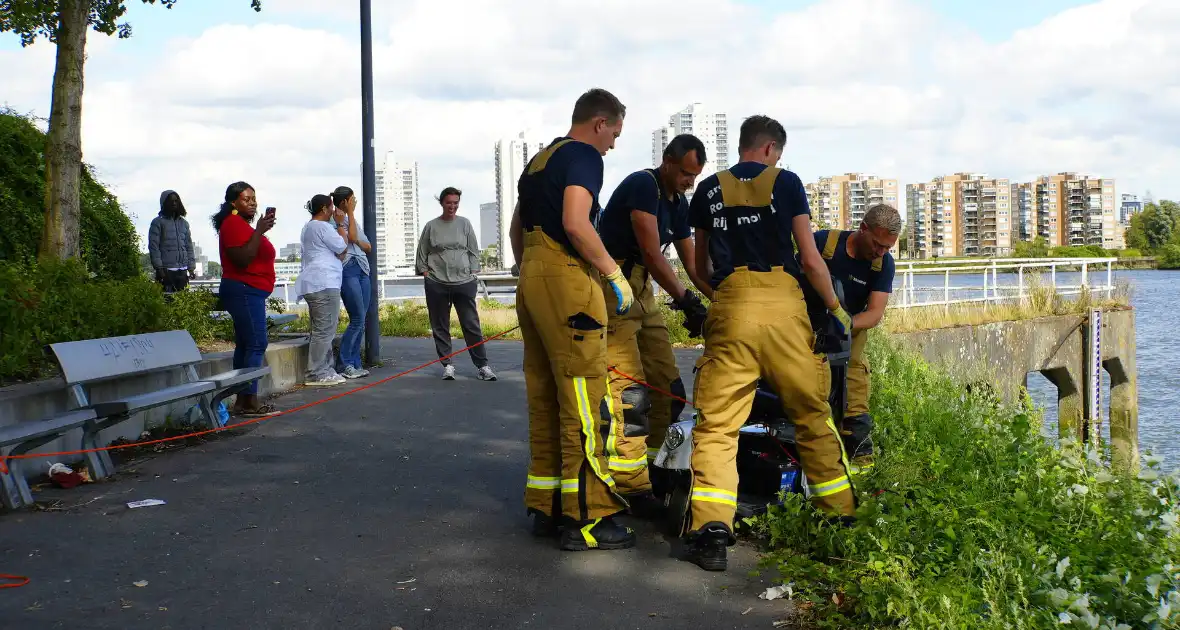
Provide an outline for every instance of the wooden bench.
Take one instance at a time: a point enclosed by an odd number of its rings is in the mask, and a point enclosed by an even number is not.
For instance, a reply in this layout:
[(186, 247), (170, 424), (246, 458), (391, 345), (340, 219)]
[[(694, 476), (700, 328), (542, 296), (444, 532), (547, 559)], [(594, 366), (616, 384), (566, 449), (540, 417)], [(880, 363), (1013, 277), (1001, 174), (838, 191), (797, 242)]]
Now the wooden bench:
[[(43, 420), (23, 422), (0, 429), (0, 448), (14, 446), (9, 455), (24, 454), (76, 428), (82, 428), (81, 450), (99, 448), (97, 443), (99, 432), (125, 421), (137, 413), (185, 399), (198, 398), (197, 406), (210, 428), (219, 426), (214, 410), (224, 398), (242, 391), (252, 383), (270, 373), (270, 367), (235, 369), (201, 379), (195, 367), (203, 359), (195, 342), (187, 331), (177, 330), (156, 333), (51, 344), (50, 348), (59, 366), (75, 409)], [(179, 384), (98, 402), (92, 402), (88, 389), (92, 384), (118, 379), (168, 371), (181, 368), (185, 381)], [(8, 473), (0, 472), (4, 504), (11, 509), (33, 501), (23, 471), (24, 459), (6, 459)], [(115, 471), (107, 450), (85, 455), (93, 480), (105, 478)]]

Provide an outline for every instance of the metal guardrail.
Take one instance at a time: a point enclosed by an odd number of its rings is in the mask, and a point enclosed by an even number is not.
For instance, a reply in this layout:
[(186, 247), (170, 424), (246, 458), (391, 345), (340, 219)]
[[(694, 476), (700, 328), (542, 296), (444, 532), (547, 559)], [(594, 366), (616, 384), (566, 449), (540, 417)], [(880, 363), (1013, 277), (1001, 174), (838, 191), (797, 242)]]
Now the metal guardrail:
[[(425, 299), (423, 295), (395, 296), (386, 296), (386, 286), (414, 286), (421, 287), (422, 278), (417, 276), (395, 276), (383, 278), (379, 285), (378, 303), (393, 303)], [(514, 293), (515, 278), (509, 272), (481, 274), (477, 277), (479, 281), (478, 292), (485, 299), (491, 299), (502, 291), (492, 290), (496, 288), (503, 288), (509, 282), (514, 288), (507, 293)], [(282, 300), (287, 309), (297, 306), (294, 291), (295, 281), (277, 280), (273, 291), (270, 297)], [(221, 282), (220, 278), (190, 280), (189, 289), (206, 288), (216, 293)]]
[[(1120, 259), (1110, 258), (1023, 258), (932, 260), (900, 260), (896, 262), (894, 296), (888, 308), (904, 308), (959, 304), (982, 304), (1026, 299), (1036, 285), (1027, 278), (1048, 273), (1050, 286), (1058, 295), (1079, 295), (1085, 290), (1094, 295), (1110, 295), (1115, 289), (1112, 278), (1113, 264)], [(486, 300), (501, 294), (513, 293), (516, 278), (505, 272), (479, 274), (479, 292)], [(386, 303), (425, 299), (422, 295), (386, 296), (387, 286), (421, 286), (421, 278), (414, 276), (396, 276), (384, 279), (379, 285), (379, 303)], [(282, 299), (288, 309), (295, 306), (294, 281), (278, 280), (271, 297)], [(215, 291), (221, 279), (190, 280), (190, 287), (208, 287)], [(1074, 275), (1079, 271), (1080, 279), (1075, 283), (1059, 283), (1058, 273)], [(952, 283), (952, 278), (977, 277), (981, 282), (968, 284)], [(941, 276), (942, 282), (918, 282), (918, 278), (936, 278)]]
[[(982, 304), (1006, 301), (1021, 301), (1030, 296), (1035, 284), (1026, 280), (1026, 276), (1048, 274), (1050, 278), (1048, 286), (1058, 295), (1079, 295), (1085, 291), (1097, 295), (1103, 294), (1109, 297), (1115, 289), (1112, 277), (1113, 265), (1118, 258), (1023, 258), (896, 261), (895, 292), (901, 299), (890, 300), (890, 308), (902, 308), (973, 303)], [(975, 274), (983, 279), (980, 284), (952, 284), (952, 277)], [(1063, 284), (1058, 282), (1058, 271), (1081, 274), (1077, 284)], [(942, 285), (923, 283), (920, 287), (915, 278), (942, 276)], [(1015, 280), (1007, 283), (1001, 282), (1001, 278)]]

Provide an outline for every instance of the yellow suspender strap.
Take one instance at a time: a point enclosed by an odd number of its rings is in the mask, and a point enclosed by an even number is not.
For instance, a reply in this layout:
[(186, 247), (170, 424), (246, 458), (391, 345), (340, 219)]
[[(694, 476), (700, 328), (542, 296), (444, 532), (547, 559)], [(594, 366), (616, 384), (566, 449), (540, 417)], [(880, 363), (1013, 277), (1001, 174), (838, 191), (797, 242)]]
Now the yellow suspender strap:
[(838, 230), (829, 230), (822, 253), (823, 258), (831, 260), (834, 256), (841, 232)]

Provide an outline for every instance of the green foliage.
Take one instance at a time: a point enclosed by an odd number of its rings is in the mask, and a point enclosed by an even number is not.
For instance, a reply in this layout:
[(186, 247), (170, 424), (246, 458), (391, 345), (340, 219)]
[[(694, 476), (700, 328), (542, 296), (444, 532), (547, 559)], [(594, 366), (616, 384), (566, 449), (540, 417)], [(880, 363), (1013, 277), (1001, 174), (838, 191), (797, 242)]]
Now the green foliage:
[[(0, 204), (5, 210), (0, 216), (0, 261), (31, 263), (36, 257), (40, 239), (40, 227), (44, 221), (45, 169), (44, 155), (46, 136), (30, 120), (9, 110), (0, 110)], [(138, 237), (133, 225), (115, 197), (96, 179), (91, 168), (83, 168), (80, 195), (81, 215), (80, 238), (81, 258), (87, 269), (99, 278), (125, 279), (140, 274)]]
[(1180, 269), (1180, 244), (1169, 244), (1161, 249), (1158, 253), (1158, 265), (1160, 269)]
[(1142, 211), (1132, 217), (1125, 236), (1128, 246), (1147, 251), (1155, 252), (1171, 244), (1180, 245), (1180, 205), (1172, 201), (1164, 200), (1157, 203), (1148, 203)]
[(206, 264), (206, 275), (210, 277), (216, 278), (220, 278), (222, 274), (222, 268), (219, 262), (213, 261), (208, 261)]
[(1039, 236), (1030, 241), (1019, 241), (1014, 244), (1013, 251), (1013, 256), (1017, 258), (1034, 258), (1047, 257), (1049, 254), (1049, 248), (1044, 237)]
[(1138, 258), (1144, 256), (1140, 250), (1132, 248), (1126, 248), (1128, 249), (1118, 250), (1115, 254), (1120, 258)]
[(52, 343), (179, 329), (188, 330), (199, 343), (215, 338), (232, 339), (232, 325), (228, 322), (214, 322), (209, 315), (215, 299), (208, 290), (180, 292), (166, 300), (160, 286), (145, 276), (135, 275), (125, 280), (104, 279), (89, 271), (78, 260), (0, 263), (0, 312), (6, 315), (0, 319), (0, 380), (36, 378), (52, 373), (52, 363), (43, 348)]
[[(20, 36), (22, 46), (32, 45), (38, 37), (44, 37), (55, 42), (59, 19), (58, 2), (51, 2), (28, 0), (13, 0), (0, 4), (0, 32), (13, 32)], [(126, 0), (89, 0), (89, 10), (88, 23), (95, 31), (109, 35), (117, 34), (120, 39), (131, 37), (132, 32), (131, 24), (117, 21), (126, 13)], [(160, 0), (160, 4), (169, 9), (179, 0)], [(261, 11), (261, 0), (251, 0), (251, 6), (256, 12)], [(146, 4), (156, 4), (156, 0), (141, 0)]]
[(1057, 258), (1076, 258), (1099, 257), (1109, 257), (1115, 254), (1114, 252), (1097, 245), (1088, 245), (1084, 246), (1064, 246), (1054, 247), (1049, 250), (1049, 256)]
[(1149, 468), (1136, 475), (1113, 473), (1102, 464), (1099, 452), (1067, 443), (1059, 450), (1040, 436), (1041, 419), (1028, 403), (1012, 409), (981, 393), (971, 394), (920, 360), (891, 346), (880, 334), (872, 336), (869, 350), (874, 373), (871, 405), (876, 419), (877, 464), (870, 472), (855, 479), (859, 500), (857, 525), (845, 528), (826, 525), (798, 495), (787, 495), (785, 504), (752, 522), (777, 550), (766, 560), (792, 582), (795, 596), (808, 601), (817, 626), (833, 628), (897, 627), (959, 629), (1076, 627), (1081, 628), (1180, 627), (1180, 540), (1176, 502), (1180, 489), (1180, 473), (1161, 477), (1156, 458), (1146, 457)]

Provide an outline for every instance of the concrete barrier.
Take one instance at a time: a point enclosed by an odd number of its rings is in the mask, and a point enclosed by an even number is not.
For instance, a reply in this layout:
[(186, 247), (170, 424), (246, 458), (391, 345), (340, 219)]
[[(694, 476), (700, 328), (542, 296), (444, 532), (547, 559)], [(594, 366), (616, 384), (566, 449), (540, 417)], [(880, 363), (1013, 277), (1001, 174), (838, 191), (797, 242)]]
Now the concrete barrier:
[[(52, 379), (0, 388), (0, 427), (24, 421), (36, 420), (71, 409), (69, 392), (59, 376)], [(265, 361), (272, 371), (259, 382), (259, 393), (263, 396), (287, 391), (304, 382), (309, 345), (306, 339), (270, 342)], [(186, 382), (182, 370), (175, 369), (148, 375), (114, 380), (93, 385), (89, 389), (92, 402), (96, 403), (164, 388)], [(195, 403), (194, 399), (155, 408), (138, 414), (100, 434), (99, 443), (104, 445), (121, 437), (136, 441), (144, 430), (165, 424), (169, 418), (179, 418)], [(204, 354), (204, 360), (197, 367), (198, 374), (203, 377), (232, 369), (232, 352)], [(76, 430), (32, 452), (52, 452), (79, 449), (81, 430)], [(44, 474), (47, 465), (26, 466), (29, 475)], [(66, 463), (82, 460), (80, 456), (38, 460), (44, 462), (59, 461)], [(233, 397), (225, 402), (231, 405)]]
[[(1014, 401), (1026, 387), (1028, 373), (1039, 372), (1055, 385), (1058, 395), (1059, 435), (1087, 441), (1101, 419), (1089, 419), (1085, 394), (1091, 386), (1087, 365), (1087, 343), (1092, 333), (1088, 315), (1066, 315), (1026, 320), (928, 330), (892, 335), (901, 344), (918, 352), (923, 358), (966, 384), (990, 389), (1007, 401)], [(1103, 311), (1100, 338), (1102, 368), (1109, 377), (1110, 391), (1101, 396), (1110, 408), (1101, 410), (1101, 418), (1109, 422), (1112, 452), (1115, 463), (1131, 467), (1138, 467), (1138, 409), (1134, 310), (1128, 309)]]

